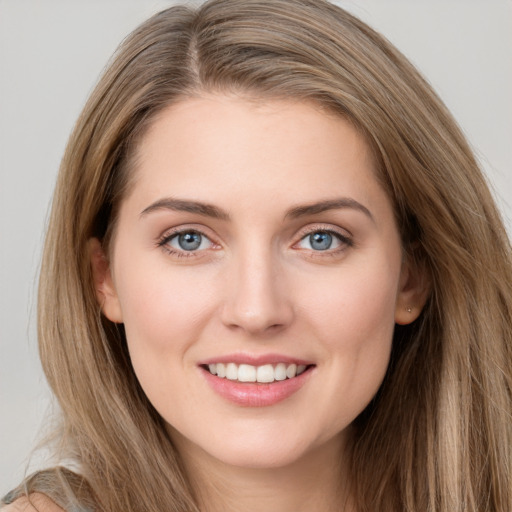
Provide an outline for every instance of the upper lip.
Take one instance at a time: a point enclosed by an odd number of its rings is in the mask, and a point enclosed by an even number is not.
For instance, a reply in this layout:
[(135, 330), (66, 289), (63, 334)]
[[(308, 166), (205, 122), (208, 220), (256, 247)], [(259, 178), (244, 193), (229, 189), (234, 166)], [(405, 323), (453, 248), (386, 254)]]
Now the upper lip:
[(259, 355), (239, 353), (223, 355), (202, 360), (198, 363), (200, 366), (219, 363), (228, 364), (226, 363), (245, 364), (256, 366), (260, 366), (268, 364), (276, 364), (280, 363), (302, 365), (308, 366), (314, 364), (312, 361), (286, 355), (273, 353)]

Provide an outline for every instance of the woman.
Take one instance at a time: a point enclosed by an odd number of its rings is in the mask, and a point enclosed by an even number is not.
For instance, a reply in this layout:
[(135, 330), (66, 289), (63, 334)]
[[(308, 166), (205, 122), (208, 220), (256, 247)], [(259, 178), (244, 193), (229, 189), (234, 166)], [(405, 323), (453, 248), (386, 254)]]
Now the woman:
[(302, 0), (244, 1), (216, 0), (197, 9), (171, 8), (148, 20), (126, 40), (85, 107), (67, 148), (56, 190), (41, 273), (39, 304), (39, 337), (43, 367), (62, 410), (61, 430), (56, 434), (58, 457), (73, 460), (77, 471), (56, 468), (35, 475), (6, 498), (13, 508), (26, 506), (25, 492), (40, 509), (155, 510), (303, 510), (316, 506), (319, 510), (504, 511), (511, 510), (511, 247), (487, 186), (458, 127), (435, 94), (400, 53), (360, 21), (326, 2)]

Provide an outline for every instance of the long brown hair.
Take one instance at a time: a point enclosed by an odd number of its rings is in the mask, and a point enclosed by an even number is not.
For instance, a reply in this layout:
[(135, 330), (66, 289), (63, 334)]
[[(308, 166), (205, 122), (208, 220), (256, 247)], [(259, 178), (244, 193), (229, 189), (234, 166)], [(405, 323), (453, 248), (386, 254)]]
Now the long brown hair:
[(164, 424), (139, 387), (129, 360), (123, 330), (102, 316), (94, 294), (87, 244), (92, 236), (108, 243), (120, 203), (129, 187), (135, 147), (156, 114), (171, 103), (204, 92), (235, 92), (257, 97), (310, 100), (352, 121), (365, 136), (379, 163), (379, 177), (394, 205), (405, 251), (425, 269), (431, 284), (431, 295), (419, 319), (410, 326), (397, 326), (389, 369), (379, 393), (355, 422), (356, 439), (352, 452), (352, 482), (359, 512), (379, 510), (418, 512), (511, 512), (512, 503), (512, 268), (510, 243), (483, 176), (457, 124), (424, 79), (389, 42), (355, 17), (323, 0), (211, 0), (196, 10), (175, 6), (150, 18), (125, 40), (82, 111), (64, 156), (55, 193), (45, 248), (39, 288), (39, 344), (44, 370), (62, 411), (62, 424), (58, 434), (62, 457), (71, 457), (79, 466), (81, 478), (57, 468), (30, 478), (24, 492), (39, 490), (53, 496), (58, 503), (95, 504), (104, 511), (138, 510), (198, 511), (194, 496)]

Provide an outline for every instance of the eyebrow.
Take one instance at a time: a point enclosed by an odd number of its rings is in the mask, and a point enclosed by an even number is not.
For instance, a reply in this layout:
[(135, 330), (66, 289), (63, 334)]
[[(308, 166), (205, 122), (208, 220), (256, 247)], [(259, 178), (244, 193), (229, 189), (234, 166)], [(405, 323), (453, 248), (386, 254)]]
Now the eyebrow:
[(229, 214), (223, 210), (210, 204), (195, 201), (170, 198), (163, 198), (153, 203), (142, 211), (140, 215), (142, 217), (157, 210), (165, 210), (182, 211), (197, 214), (222, 220), (229, 220)]
[(357, 201), (351, 198), (346, 198), (338, 198), (317, 202), (307, 205), (302, 205), (292, 208), (286, 213), (285, 218), (290, 218), (294, 219), (309, 215), (313, 215), (336, 209), (353, 209), (361, 212), (375, 222), (375, 220), (369, 209)]
[[(143, 217), (155, 211), (163, 210), (182, 211), (201, 215), (226, 221), (230, 219), (229, 213), (211, 204), (196, 201), (171, 198), (161, 198), (147, 207), (141, 212), (140, 216)], [(292, 208), (286, 212), (285, 218), (297, 219), (304, 216), (313, 215), (336, 209), (353, 209), (361, 212), (374, 221), (374, 218), (369, 209), (352, 198), (335, 198), (337, 199), (326, 200), (305, 205), (300, 205)]]

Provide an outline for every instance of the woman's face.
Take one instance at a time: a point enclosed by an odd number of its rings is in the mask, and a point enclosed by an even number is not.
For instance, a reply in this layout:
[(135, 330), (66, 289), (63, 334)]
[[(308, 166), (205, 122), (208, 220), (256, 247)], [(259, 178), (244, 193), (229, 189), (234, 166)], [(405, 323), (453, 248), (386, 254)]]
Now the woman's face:
[(132, 191), (122, 204), (107, 271), (96, 269), (98, 294), (107, 318), (124, 323), (129, 351), (137, 378), (152, 404), (169, 425), (169, 429), (181, 450), (238, 466), (271, 467), (284, 465), (319, 451), (342, 446), (350, 424), (365, 407), (379, 388), (387, 367), (395, 322), (406, 323), (416, 318), (416, 310), (406, 312), (415, 293), (410, 270), (402, 263), (401, 244), (390, 201), (375, 177), (374, 162), (366, 142), (349, 123), (310, 104), (287, 101), (258, 102), (218, 95), (184, 100), (162, 112), (140, 144)]

